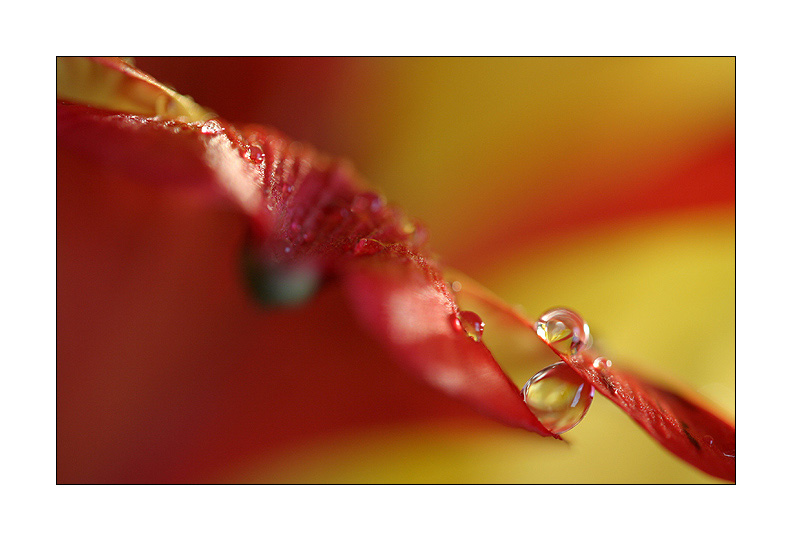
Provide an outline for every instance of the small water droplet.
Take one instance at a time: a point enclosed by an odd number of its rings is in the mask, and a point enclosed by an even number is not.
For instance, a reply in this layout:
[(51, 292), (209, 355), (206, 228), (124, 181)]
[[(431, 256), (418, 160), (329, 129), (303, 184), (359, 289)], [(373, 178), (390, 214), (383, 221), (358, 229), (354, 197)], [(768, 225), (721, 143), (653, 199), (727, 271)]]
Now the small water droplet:
[(372, 255), (381, 252), (385, 248), (384, 244), (376, 240), (367, 238), (363, 238), (357, 242), (353, 250), (354, 256)]
[(472, 311), (461, 311), (459, 314), (459, 321), (462, 329), (467, 333), (469, 337), (478, 342), (482, 340), (485, 324), (479, 315)]
[(539, 317), (536, 324), (537, 334), (544, 340), (560, 352), (566, 355), (574, 356), (582, 350), (589, 347), (590, 343), (589, 327), (582, 317), (572, 310), (564, 308), (556, 308), (548, 311)]
[(250, 144), (248, 151), (249, 159), (254, 162), (258, 163), (262, 161), (264, 157), (264, 152), (262, 148), (257, 144)]
[(714, 437), (709, 434), (705, 434), (702, 438), (701, 441), (705, 446), (726, 457), (733, 458), (735, 457), (735, 451), (734, 447), (730, 447), (727, 451), (721, 449), (716, 445)]
[(593, 368), (600, 370), (611, 368), (612, 364), (611, 360), (605, 357), (597, 357), (593, 362)]
[(573, 369), (563, 362), (559, 362), (543, 369), (537, 373), (527, 382), (522, 391), (524, 401), (547, 430), (557, 434), (561, 434), (573, 428), (583, 419), (591, 404), (594, 393), (594, 388), (580, 377)]
[(206, 122), (201, 126), (201, 133), (209, 135), (219, 134), (222, 130), (222, 127), (217, 120), (210, 120)]
[(453, 281), (451, 284), (451, 289), (455, 292), (460, 292), (462, 289), (462, 285), (460, 281)]

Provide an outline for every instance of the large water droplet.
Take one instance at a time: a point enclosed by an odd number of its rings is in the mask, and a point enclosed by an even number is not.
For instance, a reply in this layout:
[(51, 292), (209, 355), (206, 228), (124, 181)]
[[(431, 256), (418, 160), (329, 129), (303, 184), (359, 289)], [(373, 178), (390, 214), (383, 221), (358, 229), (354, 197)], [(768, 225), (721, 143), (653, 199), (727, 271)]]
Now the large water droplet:
[(485, 324), (477, 313), (470, 311), (461, 311), (459, 315), (459, 321), (462, 328), (468, 335), (471, 338), (478, 342), (482, 340)]
[(526, 384), (522, 390), (524, 401), (543, 425), (550, 431), (556, 434), (561, 434), (571, 429), (581, 421), (588, 410), (594, 395), (594, 388), (580, 377), (573, 369), (563, 362), (559, 362), (543, 369), (533, 376)]
[(589, 326), (580, 315), (570, 309), (562, 308), (556, 308), (548, 311), (539, 317), (536, 326), (537, 334), (550, 345), (563, 354), (572, 356), (590, 346)]

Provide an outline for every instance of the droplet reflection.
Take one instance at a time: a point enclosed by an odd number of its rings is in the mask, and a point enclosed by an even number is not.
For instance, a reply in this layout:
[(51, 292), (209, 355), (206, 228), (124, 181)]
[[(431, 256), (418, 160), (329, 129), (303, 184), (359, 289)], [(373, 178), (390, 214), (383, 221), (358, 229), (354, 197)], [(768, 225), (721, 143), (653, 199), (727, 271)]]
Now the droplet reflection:
[(536, 326), (537, 335), (561, 353), (572, 357), (590, 345), (589, 327), (582, 317), (572, 310), (564, 308), (556, 308), (548, 311), (539, 317)]
[(481, 341), (485, 325), (483, 321), (475, 312), (469, 311), (461, 311), (459, 315), (459, 320), (463, 330), (468, 334), (468, 336), (478, 342)]

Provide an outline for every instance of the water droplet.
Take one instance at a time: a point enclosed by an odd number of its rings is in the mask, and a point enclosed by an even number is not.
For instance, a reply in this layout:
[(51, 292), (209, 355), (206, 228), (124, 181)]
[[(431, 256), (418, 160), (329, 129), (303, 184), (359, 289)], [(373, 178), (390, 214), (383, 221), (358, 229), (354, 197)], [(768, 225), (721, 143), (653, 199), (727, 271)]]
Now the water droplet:
[(372, 255), (381, 252), (385, 248), (384, 244), (376, 240), (367, 238), (363, 238), (358, 241), (353, 250), (354, 256)]
[(460, 281), (453, 281), (451, 284), (451, 289), (455, 292), (460, 292), (462, 289), (462, 285)]
[(469, 337), (478, 342), (482, 340), (485, 325), (479, 315), (471, 311), (461, 311), (459, 314), (459, 321), (462, 329), (467, 333)]
[(222, 131), (222, 127), (220, 123), (216, 120), (210, 120), (206, 122), (201, 126), (201, 131), (203, 134), (212, 135), (220, 133)]
[(707, 434), (702, 437), (702, 441), (707, 447), (712, 449), (726, 457), (733, 458), (735, 457), (735, 449), (731, 447), (728, 451), (724, 451), (718, 448), (715, 444), (714, 438), (709, 434)]
[(605, 357), (597, 357), (593, 362), (593, 368), (600, 370), (611, 368), (612, 364), (611, 360)]
[(536, 374), (527, 382), (522, 391), (524, 401), (543, 425), (550, 431), (556, 434), (561, 434), (573, 428), (581, 421), (588, 410), (594, 395), (594, 388), (580, 377), (573, 369), (563, 362), (559, 362), (543, 369)]
[(556, 308), (548, 311), (539, 317), (536, 326), (537, 334), (545, 341), (563, 354), (573, 356), (591, 345), (588, 324), (574, 311), (564, 308)]
[(257, 163), (262, 161), (264, 157), (264, 152), (262, 148), (257, 144), (251, 144), (249, 147), (249, 156), (250, 160)]

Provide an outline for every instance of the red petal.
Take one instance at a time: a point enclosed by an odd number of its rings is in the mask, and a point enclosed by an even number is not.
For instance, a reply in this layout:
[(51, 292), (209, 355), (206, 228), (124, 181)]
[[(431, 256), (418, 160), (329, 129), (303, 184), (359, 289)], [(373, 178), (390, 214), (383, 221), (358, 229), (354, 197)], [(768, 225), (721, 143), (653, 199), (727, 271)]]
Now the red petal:
[(219, 124), (215, 121), (191, 124), (99, 110), (88, 106), (62, 102), (57, 104), (57, 139), (59, 147), (75, 153), (109, 171), (119, 171), (140, 181), (158, 185), (165, 189), (178, 190), (180, 194), (195, 200), (227, 202), (229, 207), (242, 209), (253, 215), (262, 199), (253, 166), (240, 155), (239, 148), (227, 137), (214, 133)]
[(516, 385), (506, 376), (485, 345), (469, 337), (457, 319), (458, 309), (435, 264), (398, 246), (388, 248), (371, 257), (363, 257), (349, 264), (344, 275), (350, 299), (360, 318), (386, 346), (396, 360), (421, 378), (471, 405), (480, 411), (506, 424), (525, 428), (547, 436), (555, 436), (541, 425), (534, 414), (527, 408)]
[[(329, 285), (309, 304), (289, 310), (266, 310), (256, 303), (242, 283), (238, 260), (250, 218), (221, 190), (204, 193), (202, 186), (221, 183), (220, 172), (205, 162), (208, 136), (147, 126), (144, 130), (118, 116), (64, 105), (78, 133), (68, 133), (59, 122), (57, 211), (58, 275), (57, 413), (58, 481), (62, 483), (176, 483), (213, 481), (230, 464), (277, 455), (301, 439), (373, 425), (470, 416), (466, 408), (385, 361), (385, 349), (359, 329), (338, 285)], [(174, 179), (188, 179), (195, 174), (201, 198), (184, 197), (194, 191)], [(159, 150), (147, 143), (147, 137), (159, 138), (158, 128), (171, 135)], [(112, 156), (104, 145), (118, 148), (120, 139), (130, 146), (122, 156)], [(177, 159), (157, 163), (173, 146)], [(236, 164), (237, 149), (225, 158)], [(145, 150), (135, 165), (135, 149)]]
[[(254, 127), (241, 134), (219, 120), (191, 124), (103, 112), (82, 106), (60, 104), (58, 108), (58, 146), (99, 165), (100, 171), (114, 171), (197, 197), (204, 202), (232, 205), (250, 224), (258, 257), (278, 265), (288, 265), (305, 260), (319, 266), (326, 276), (341, 276), (354, 309), (397, 360), (421, 378), (500, 421), (549, 435), (522, 401), (516, 386), (503, 372), (483, 343), (472, 340), (455, 322), (458, 309), (434, 261), (424, 256), (421, 228), (406, 220), (397, 209), (380, 206), (343, 165), (331, 163), (269, 131)], [(666, 448), (707, 473), (734, 480), (734, 428), (703, 408), (677, 394), (622, 371), (599, 372), (592, 368), (593, 355), (585, 354), (585, 365), (565, 359), (586, 379), (624, 410)]]
[[(254, 329), (285, 330), (297, 320), (286, 316), (283, 326), (243, 296), (241, 275), (233, 276), (240, 225), (248, 224), (259, 236), (263, 255), (281, 263), (315, 257), (325, 260), (328, 275), (341, 274), (357, 309), (372, 285), (380, 290), (371, 297), (392, 295), (397, 288), (407, 304), (427, 282), (426, 274), (417, 283), (395, 248), (417, 251), (424, 241), (421, 228), (361, 189), (346, 167), (323, 160), (272, 132), (252, 128), (244, 138), (222, 123), (187, 124), (108, 112), (62, 102), (58, 105), (59, 251), (59, 387), (59, 481), (177, 481), (191, 478), (232, 452), (218, 442), (237, 442), (233, 455), (274, 448), (284, 439), (307, 433), (304, 404), (311, 404), (312, 394), (295, 393), (294, 384), (307, 376), (298, 363), (290, 363), (300, 374), (270, 382), (258, 373), (242, 380), (225, 375), (222, 383), (214, 382), (217, 361), (240, 351), (241, 376), (248, 358), (268, 366), (282, 362), (269, 359), (279, 343)], [(452, 326), (452, 307), (427, 298), (408, 307), (420, 326), (436, 326), (439, 317), (446, 330), (429, 342), (406, 349), (404, 338), (396, 337), (393, 352), (412, 369), (424, 360), (419, 376), (504, 422), (548, 434), (521, 401), (517, 388), (505, 377), (486, 349)], [(323, 406), (323, 415), (309, 414), (328, 428), (339, 428), (348, 415), (353, 420), (422, 414), (441, 416), (450, 409), (388, 368), (358, 361), (368, 354), (377, 363), (383, 358), (371, 344), (357, 336), (362, 349), (347, 355), (355, 367), (324, 377), (322, 384), (337, 389), (355, 387), (348, 397), (370, 397), (350, 413)], [(377, 270), (366, 256), (386, 244), (392, 245), (390, 263)], [(327, 345), (313, 347), (325, 353), (321, 361), (337, 370), (344, 366), (339, 356), (330, 357)], [(464, 386), (439, 376), (452, 368), (467, 379)], [(325, 308), (322, 316), (350, 327), (349, 318)], [(375, 368), (390, 393), (372, 389)], [(205, 404), (208, 386), (226, 399)], [(173, 372), (190, 376), (191, 385), (165, 376)], [(250, 151), (262, 152), (263, 168), (256, 164)], [(299, 232), (311, 233), (311, 240), (300, 243)], [(341, 218), (332, 212), (345, 208), (353, 211)], [(284, 243), (296, 249), (287, 257), (282, 250)], [(267, 425), (267, 434), (258, 434), (257, 423)], [(186, 232), (191, 219), (195, 225), (194, 237)], [(389, 405), (378, 404), (376, 396), (388, 397)], [(228, 423), (242, 414), (246, 422)], [(388, 336), (378, 338), (390, 348)], [(395, 392), (405, 399), (393, 402)], [(263, 195), (258, 201), (245, 195)]]
[[(595, 366), (594, 361), (600, 356), (593, 350), (584, 350), (580, 356), (572, 358), (548, 345), (555, 355), (574, 368), (576, 372), (629, 415), (656, 440), (673, 453), (708, 474), (731, 481), (735, 481), (735, 429), (733, 425), (722, 419), (706, 407), (697, 403), (693, 393), (683, 394), (628, 371), (615, 367)], [(455, 273), (454, 279), (462, 281), (465, 286), (458, 296), (464, 308), (471, 307), (487, 320), (498, 322), (501, 327), (509, 327), (513, 333), (530, 336), (541, 342), (535, 331), (536, 325), (470, 279)]]
[(566, 360), (582, 376), (629, 415), (655, 439), (674, 454), (708, 474), (730, 481), (735, 481), (736, 468), (735, 461), (735, 427), (692, 399), (654, 383), (643, 377), (627, 371), (613, 368), (596, 369), (592, 363), (598, 356), (592, 352), (584, 352), (583, 362)]

